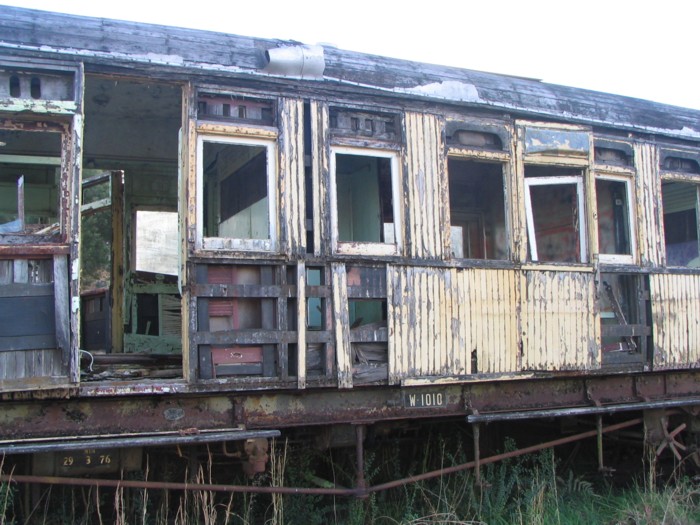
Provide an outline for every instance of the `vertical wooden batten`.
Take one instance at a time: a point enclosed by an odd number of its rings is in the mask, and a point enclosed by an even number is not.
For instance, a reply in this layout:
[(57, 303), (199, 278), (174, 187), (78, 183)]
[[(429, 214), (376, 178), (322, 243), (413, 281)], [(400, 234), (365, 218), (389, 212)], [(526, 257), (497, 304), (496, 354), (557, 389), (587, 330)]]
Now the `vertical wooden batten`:
[(183, 376), (187, 382), (193, 382), (197, 380), (198, 358), (198, 345), (193, 341), (198, 329), (198, 319), (197, 298), (191, 289), (197, 281), (196, 268), (192, 260), (196, 248), (197, 188), (197, 171), (196, 146), (197, 142), (196, 121), (197, 116), (196, 89), (191, 82), (183, 87), (182, 105), (183, 109), (183, 125), (181, 149), (181, 158), (182, 168), (180, 186), (181, 195), (180, 199), (179, 222), (180, 226), (183, 258), (181, 265), (183, 272), (182, 301)]
[(279, 204), (280, 208), (277, 218), (272, 217), (269, 219), (278, 221), (279, 226), (281, 249), (290, 256), (304, 255), (306, 242), (305, 229), (305, 210), (303, 120), (303, 100), (299, 99), (281, 98), (279, 104), (279, 172), (278, 176), (279, 184)]
[(666, 274), (650, 275), (650, 290), (652, 302), (652, 325), (654, 337), (654, 369), (692, 368), (700, 367), (700, 313), (695, 309), (686, 307), (690, 304), (700, 301), (700, 275)]
[(352, 362), (351, 349), (349, 335), (349, 320), (347, 290), (347, 277), (344, 263), (332, 263), (331, 269), (333, 308), (333, 319), (335, 335), (337, 378), (339, 388), (352, 388)]
[(404, 178), (406, 182), (403, 187), (408, 190), (405, 196), (407, 220), (400, 222), (405, 223), (408, 256), (415, 258), (442, 258), (444, 253), (444, 225), (446, 221), (445, 209), (447, 199), (445, 174), (444, 148), (441, 121), (434, 115), (410, 112), (405, 114), (406, 154)]
[(595, 274), (591, 272), (585, 273), (574, 272), (527, 270), (524, 275), (524, 290), (522, 294), (523, 338), (523, 368), (529, 370), (575, 370), (599, 368), (598, 350), (600, 339), (600, 333), (595, 300)]
[(661, 183), (659, 175), (659, 154), (658, 147), (654, 144), (637, 142), (634, 146), (635, 165), (637, 169), (636, 186), (635, 190), (637, 201), (636, 215), (638, 224), (637, 232), (642, 266), (651, 267), (656, 267), (664, 263), (663, 232), (663, 223), (661, 215)]

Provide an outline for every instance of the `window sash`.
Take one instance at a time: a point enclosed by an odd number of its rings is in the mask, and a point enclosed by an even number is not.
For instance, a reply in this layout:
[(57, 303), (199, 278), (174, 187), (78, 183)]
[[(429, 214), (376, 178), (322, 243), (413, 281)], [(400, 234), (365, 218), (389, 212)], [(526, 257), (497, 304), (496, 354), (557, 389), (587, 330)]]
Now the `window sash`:
[[(363, 254), (385, 256), (399, 255), (401, 251), (401, 210), (399, 204), (399, 161), (397, 152), (384, 150), (335, 146), (331, 148), (330, 163), (330, 191), (331, 243), (334, 253), (358, 255)], [(393, 222), (394, 236), (393, 242), (348, 241), (339, 239), (339, 225), (336, 170), (338, 154), (345, 155), (351, 155), (380, 158), (386, 158), (390, 160)]]
[[(577, 217), (579, 228), (579, 239), (580, 263), (588, 263), (587, 244), (585, 222), (585, 206), (583, 186), (583, 176), (550, 176), (548, 177), (535, 177), (525, 178), (525, 190), (526, 218), (529, 248), (532, 262), (539, 262), (535, 232), (534, 216), (532, 207), (531, 190), (533, 186), (566, 185), (575, 185), (576, 189), (578, 210)], [(546, 261), (549, 262), (558, 262), (556, 261)]]
[[(196, 248), (202, 250), (261, 251), (275, 251), (278, 247), (277, 219), (278, 211), (276, 182), (277, 178), (277, 146), (274, 140), (249, 137), (211, 135), (201, 134), (197, 136), (196, 155), (197, 160), (196, 173), (197, 184), (196, 203)], [(204, 236), (204, 142), (223, 144), (262, 147), (266, 149), (266, 181), (268, 204), (268, 239), (239, 238), (216, 236)]]

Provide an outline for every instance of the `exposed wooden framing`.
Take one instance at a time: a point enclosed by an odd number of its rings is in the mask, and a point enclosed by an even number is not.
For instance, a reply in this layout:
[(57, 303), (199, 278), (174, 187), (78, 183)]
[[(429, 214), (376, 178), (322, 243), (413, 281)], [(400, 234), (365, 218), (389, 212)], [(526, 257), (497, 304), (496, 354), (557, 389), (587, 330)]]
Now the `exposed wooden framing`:
[(296, 268), (296, 284), (297, 292), (296, 296), (297, 338), (297, 385), (300, 390), (306, 388), (306, 365), (307, 343), (306, 337), (307, 329), (307, 311), (306, 288), (306, 264), (302, 261), (298, 261)]
[(637, 200), (636, 215), (637, 219), (640, 260), (641, 266), (655, 267), (665, 263), (665, 256), (662, 214), (660, 207), (661, 183), (659, 176), (659, 154), (658, 147), (654, 144), (642, 142), (634, 142), (634, 161), (637, 171), (635, 194)]
[(239, 125), (224, 123), (215, 123), (198, 121), (196, 125), (196, 131), (201, 134), (213, 135), (251, 137), (262, 139), (275, 140), (278, 138), (279, 132), (277, 128), (266, 127), (262, 126), (243, 125)]
[(123, 352), (124, 338), (124, 320), (125, 296), (124, 281), (126, 260), (125, 247), (125, 210), (124, 187), (124, 172), (111, 172), (110, 192), (111, 198), (112, 226), (111, 295), (112, 306), (111, 311), (111, 333), (112, 337), (111, 344), (112, 352), (118, 353)]
[(333, 318), (335, 337), (336, 363), (337, 371), (338, 388), (352, 388), (352, 373), (351, 350), (349, 335), (349, 322), (347, 292), (347, 278), (344, 263), (332, 263), (331, 268), (332, 289), (333, 297)]
[(327, 200), (327, 181), (330, 173), (329, 158), (327, 147), (329, 143), (329, 123), (328, 106), (321, 104), (314, 99), (310, 103), (311, 138), (312, 199), (313, 215), (314, 256), (319, 256), (326, 252), (323, 243), (328, 237), (330, 217), (325, 212)]
[(271, 220), (277, 220), (279, 224), (280, 239), (282, 244), (282, 251), (293, 257), (302, 256), (306, 250), (305, 207), (305, 179), (304, 160), (303, 101), (299, 99), (284, 98), (278, 103), (280, 132), (279, 137), (279, 208)]
[(188, 383), (196, 382), (200, 370), (198, 346), (192, 340), (198, 328), (199, 315), (205, 315), (208, 321), (208, 311), (200, 314), (197, 296), (189, 289), (193, 283), (207, 282), (206, 275), (202, 276), (197, 275), (197, 267), (192, 261), (196, 243), (196, 224), (197, 211), (196, 189), (197, 185), (196, 168), (196, 110), (196, 89), (191, 82), (184, 85), (182, 89), (182, 118), (183, 126), (180, 130), (179, 147), (179, 170), (178, 179), (179, 201), (180, 265), (179, 285), (182, 298), (182, 335), (183, 377)]
[(314, 219), (314, 256), (327, 255), (332, 253), (331, 241), (333, 229), (331, 214), (331, 190), (331, 142), (330, 138), (329, 109), (327, 104), (312, 101), (311, 105), (312, 133), (312, 173), (314, 190), (317, 195), (314, 205), (314, 211), (316, 215)]
[[(263, 301), (261, 306), (262, 314), (262, 328), (265, 332), (258, 334), (254, 334), (252, 342), (263, 343), (263, 377), (280, 377), (284, 379), (288, 379), (288, 346), (292, 341), (282, 336), (281, 332), (288, 330), (287, 309), (287, 299), (279, 296), (272, 301)], [(261, 284), (271, 284), (276, 281), (286, 285), (286, 266), (279, 267), (260, 267)], [(246, 330), (236, 330), (235, 335), (245, 335)]]
[(59, 255), (55, 255), (53, 259), (53, 266), (55, 313), (56, 339), (57, 346), (61, 353), (63, 365), (69, 370), (72, 352), (70, 337), (70, 317), (69, 282), (68, 261), (66, 256)]

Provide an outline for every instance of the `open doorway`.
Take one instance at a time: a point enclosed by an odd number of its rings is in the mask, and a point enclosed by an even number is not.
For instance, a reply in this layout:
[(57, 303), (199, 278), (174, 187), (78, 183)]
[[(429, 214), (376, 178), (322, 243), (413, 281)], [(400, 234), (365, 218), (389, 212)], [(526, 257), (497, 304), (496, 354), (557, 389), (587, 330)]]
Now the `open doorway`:
[(175, 85), (134, 79), (87, 75), (85, 87), (85, 125), (83, 159), (81, 254), (81, 357), (81, 374), (84, 381), (182, 377), (182, 342), (181, 299), (177, 283), (179, 267), (178, 192), (178, 140), (181, 123), (181, 88)]

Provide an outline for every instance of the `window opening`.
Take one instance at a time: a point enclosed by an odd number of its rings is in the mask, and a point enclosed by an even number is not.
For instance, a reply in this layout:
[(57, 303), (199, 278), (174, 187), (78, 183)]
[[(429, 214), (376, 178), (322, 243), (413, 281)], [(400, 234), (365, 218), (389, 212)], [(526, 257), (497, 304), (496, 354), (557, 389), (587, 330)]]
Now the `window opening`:
[(60, 216), (59, 193), (61, 174), (61, 135), (57, 133), (48, 133), (7, 130), (0, 130), (0, 142), (4, 143), (0, 157), (0, 234), (37, 235), (54, 235), (60, 233)]
[[(325, 305), (325, 299), (321, 297), (308, 296), (307, 299), (307, 330), (325, 330), (325, 317), (324, 313)], [(323, 268), (306, 268), (306, 285), (314, 287), (323, 285)]]
[(599, 251), (601, 255), (632, 255), (633, 251), (631, 235), (630, 206), (630, 182), (626, 180), (596, 177), (596, 190), (598, 225)]
[(583, 177), (580, 170), (563, 168), (538, 166), (526, 166), (525, 173), (527, 224), (530, 255), (531, 261), (556, 262), (587, 262), (583, 185)]
[[(275, 195), (272, 183), (275, 167), (273, 151), (274, 142), (252, 139), (222, 138), (212, 139), (200, 137), (201, 201), (202, 225), (204, 237), (236, 239), (244, 241), (230, 247), (246, 249), (253, 247), (271, 249), (276, 230), (274, 217)], [(251, 240), (269, 241), (265, 244), (245, 243)]]
[(9, 81), (9, 86), (10, 96), (16, 98), (21, 97), (21, 89), (20, 80), (17, 75), (11, 75)]
[(393, 175), (396, 158), (393, 153), (378, 154), (338, 149), (334, 155), (334, 175), (336, 188), (335, 197), (335, 219), (337, 230), (337, 240), (341, 242), (356, 242), (396, 244), (396, 222), (393, 193)]
[(452, 256), (458, 258), (491, 259), (508, 259), (506, 227), (503, 168), (501, 164), (450, 158), (448, 162), (449, 183)]
[(672, 181), (663, 181), (662, 186), (663, 218), (664, 224), (664, 235), (667, 264), (671, 266), (700, 267), (700, 252), (698, 246), (698, 222), (697, 218), (698, 200), (698, 188), (696, 184)]
[(30, 81), (30, 94), (33, 99), (41, 99), (41, 79), (38, 77), (32, 77)]

